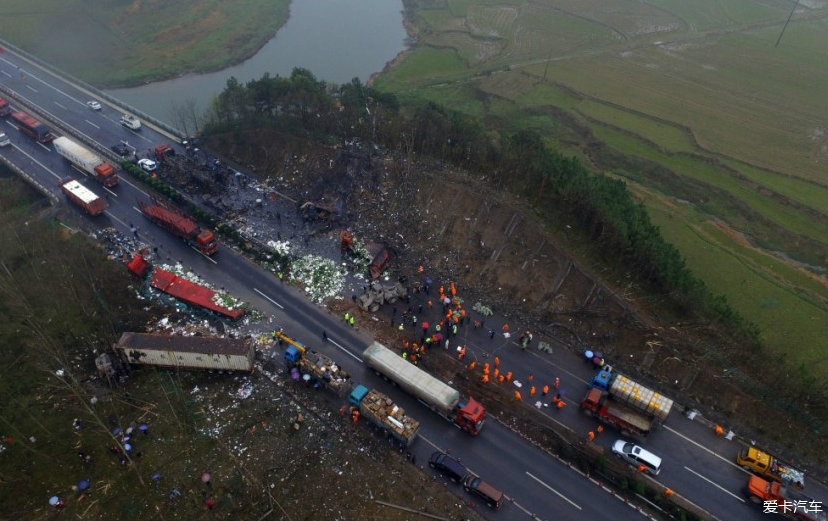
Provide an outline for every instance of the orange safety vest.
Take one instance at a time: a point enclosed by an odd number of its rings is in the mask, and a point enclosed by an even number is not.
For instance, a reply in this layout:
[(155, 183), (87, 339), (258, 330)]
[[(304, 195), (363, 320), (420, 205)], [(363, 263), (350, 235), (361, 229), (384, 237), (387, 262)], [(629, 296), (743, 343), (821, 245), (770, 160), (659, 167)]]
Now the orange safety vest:
[(469, 364), (469, 368), (470, 370), (474, 370), (476, 366), (476, 361), (474, 361)]
[(494, 363), (495, 367), (499, 366), (500, 361), (499, 357), (496, 356), (494, 359)]
[(547, 385), (545, 385), (542, 390), (543, 394), (544, 395), (548, 394), (549, 390), (549, 386)]
[(530, 389), (530, 396), (534, 396), (536, 394), (536, 390), (534, 386), (531, 386)]
[(515, 392), (514, 390), (514, 399), (517, 401), (521, 401), (522, 399), (520, 392), (516, 390)]

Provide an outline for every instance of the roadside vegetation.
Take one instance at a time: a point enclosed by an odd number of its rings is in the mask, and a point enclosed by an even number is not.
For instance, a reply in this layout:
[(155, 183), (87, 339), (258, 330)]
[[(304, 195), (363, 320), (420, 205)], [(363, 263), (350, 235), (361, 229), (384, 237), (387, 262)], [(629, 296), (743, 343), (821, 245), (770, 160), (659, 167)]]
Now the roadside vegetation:
[(405, 57), (374, 80), (373, 87), (408, 100), (425, 100), (443, 104), (507, 133), (528, 129), (537, 132), (545, 143), (567, 156), (578, 157), (589, 170), (626, 181), (629, 192), (642, 203), (667, 242), (676, 246), (692, 272), (726, 298), (734, 310), (754, 324), (765, 346), (797, 367), (812, 367), (816, 375), (828, 371), (828, 340), (823, 331), (828, 319), (828, 192), (828, 111), (823, 99), (828, 87), (820, 65), (828, 59), (828, 29), (825, 5), (799, 5), (778, 47), (774, 46), (792, 6), (788, 3), (735, 0), (696, 3), (691, 10), (684, 1), (623, 2), (612, 9), (597, 1), (485, 2), (408, 0), (405, 5), (419, 42)]
[[(821, 437), (821, 416), (828, 405), (828, 390), (819, 375), (820, 352), (815, 349), (793, 358), (768, 349), (756, 324), (742, 317), (720, 293), (720, 284), (732, 284), (731, 277), (748, 277), (752, 270), (764, 270), (769, 276), (762, 280), (772, 300), (765, 302), (770, 320), (775, 310), (803, 297), (796, 290), (781, 291), (783, 275), (803, 286), (818, 290), (819, 280), (807, 278), (777, 258), (758, 251), (753, 255), (716, 257), (720, 271), (710, 284), (695, 276), (679, 249), (665, 240), (660, 230), (682, 225), (684, 206), (619, 176), (593, 174), (581, 160), (554, 151), (542, 134), (530, 129), (501, 132), (473, 118), (428, 101), (400, 101), (393, 95), (362, 85), (357, 79), (343, 86), (327, 85), (305, 70), (296, 69), (289, 78), (267, 76), (242, 84), (232, 79), (217, 98), (204, 128), (207, 136), (217, 136), (232, 150), (260, 150), (277, 140), (282, 154), (256, 162), (257, 170), (282, 176), (285, 158), (307, 155), (328, 165), (310, 151), (322, 148), (339, 148), (343, 141), (356, 142), (394, 164), (400, 176), (380, 182), (376, 177), (389, 175), (386, 167), (354, 175), (347, 184), (364, 198), (367, 187), (358, 185), (360, 175), (369, 175), (373, 191), (379, 186), (385, 207), (411, 203), (415, 199), (396, 200), (383, 185), (419, 187), (445, 175), (447, 180), (460, 170), (460, 178), (512, 197), (554, 230), (567, 229), (567, 233), (555, 235), (569, 252), (592, 265), (606, 283), (639, 309), (648, 329), (673, 344), (683, 360), (694, 360), (705, 374), (721, 380), (702, 389), (694, 388), (695, 399), (712, 403), (763, 435), (791, 444), (782, 431), (776, 432), (766, 424), (769, 411), (753, 415), (766, 407)], [(712, 226), (702, 221), (696, 241), (724, 249), (734, 242), (730, 228)], [(642, 356), (648, 351), (641, 339), (627, 345), (619, 338), (608, 342), (614, 349)], [(648, 211), (642, 202), (658, 196), (661, 212)], [(814, 461), (822, 461), (816, 444), (805, 450)], [(624, 326), (617, 323), (612, 335), (623, 335)], [(810, 366), (802, 361), (808, 354), (815, 359)], [(668, 329), (681, 333), (667, 340)], [(745, 399), (756, 405), (745, 410)], [(719, 400), (732, 392), (733, 400)], [(818, 313), (819, 300), (811, 303)], [(254, 161), (251, 156), (238, 161)]]
[(23, 0), (9, 0), (0, 3), (0, 17), (3, 21), (3, 38), (52, 64), (98, 87), (122, 87), (178, 76), (190, 72), (204, 72), (218, 70), (240, 62), (260, 49), (288, 19), (290, 0), (243, 0), (231, 2), (216, 0), (184, 0), (173, 2), (147, 1), (86, 2), (81, 0), (45, 0), (34, 2)]

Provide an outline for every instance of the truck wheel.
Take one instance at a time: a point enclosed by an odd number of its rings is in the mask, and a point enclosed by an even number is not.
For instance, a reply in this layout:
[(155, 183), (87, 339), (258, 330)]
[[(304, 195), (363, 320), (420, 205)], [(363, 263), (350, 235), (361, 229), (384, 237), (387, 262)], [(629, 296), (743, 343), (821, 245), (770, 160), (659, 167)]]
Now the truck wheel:
[(763, 503), (763, 500), (760, 498), (756, 496), (751, 494), (749, 498), (751, 502), (755, 504), (759, 504)]
[(465, 486), (464, 487), (465, 492), (469, 493), (470, 492), (470, 488)]
[(752, 473), (752, 470), (750, 466), (746, 465), (742, 465), (742, 467), (741, 468), (750, 473)]
[(584, 414), (591, 417), (594, 416), (594, 412), (590, 409), (583, 409)]
[(435, 467), (434, 463), (430, 462), (429, 461), (429, 466), (433, 469), (435, 469)]

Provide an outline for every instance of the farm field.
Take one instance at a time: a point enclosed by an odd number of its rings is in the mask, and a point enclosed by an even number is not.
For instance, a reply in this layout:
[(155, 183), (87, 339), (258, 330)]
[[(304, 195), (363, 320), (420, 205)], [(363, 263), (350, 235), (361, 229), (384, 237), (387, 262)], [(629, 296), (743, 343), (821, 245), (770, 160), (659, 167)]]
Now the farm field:
[(740, 0), (686, 2), (679, 0), (605, 2), (565, 0), (478, 2), (448, 0), (444, 2), (414, 1), (408, 15), (418, 30), (418, 43), (398, 65), (375, 80), (374, 86), (405, 97), (429, 99), (501, 125), (506, 132), (527, 127), (539, 131), (559, 150), (582, 158), (592, 169), (624, 178), (669, 241), (675, 243), (697, 275), (716, 291), (726, 296), (737, 311), (760, 327), (765, 344), (797, 366), (818, 361), (821, 372), (828, 370), (828, 339), (824, 334), (828, 308), (828, 79), (823, 72), (828, 61), (828, 1), (800, 2), (779, 44), (774, 47), (792, 7), (791, 2)]
[(132, 2), (125, 10), (123, 2), (87, 2), (80, 0), (5, 0), (0, 5), (0, 19), (4, 20), (2, 37), (7, 40), (72, 74), (100, 87), (133, 85), (192, 72), (217, 70), (239, 62), (253, 54), (270, 39), (287, 20), (290, 0), (242, 0), (230, 3), (216, 0), (183, 0), (175, 2)]

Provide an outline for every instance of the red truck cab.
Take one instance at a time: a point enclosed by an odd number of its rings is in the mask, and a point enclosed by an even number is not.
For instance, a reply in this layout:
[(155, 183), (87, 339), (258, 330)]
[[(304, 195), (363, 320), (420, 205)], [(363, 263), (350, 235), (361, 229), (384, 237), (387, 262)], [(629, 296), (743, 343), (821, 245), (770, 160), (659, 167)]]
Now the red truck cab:
[(459, 404), (454, 422), (462, 429), (475, 436), (479, 434), (483, 426), (485, 418), (485, 408), (470, 396), (465, 404)]

